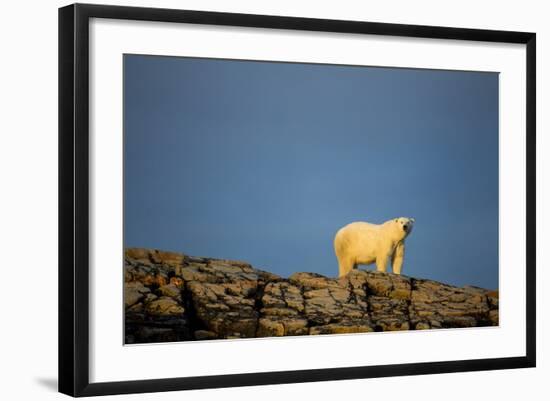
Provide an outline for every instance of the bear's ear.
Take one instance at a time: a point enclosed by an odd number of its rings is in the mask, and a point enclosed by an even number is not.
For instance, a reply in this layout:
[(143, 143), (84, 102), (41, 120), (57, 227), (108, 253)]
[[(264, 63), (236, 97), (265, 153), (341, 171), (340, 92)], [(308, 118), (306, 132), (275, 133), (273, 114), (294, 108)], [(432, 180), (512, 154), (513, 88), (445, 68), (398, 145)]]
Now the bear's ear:
[(398, 222), (398, 219), (395, 219), (395, 222)]

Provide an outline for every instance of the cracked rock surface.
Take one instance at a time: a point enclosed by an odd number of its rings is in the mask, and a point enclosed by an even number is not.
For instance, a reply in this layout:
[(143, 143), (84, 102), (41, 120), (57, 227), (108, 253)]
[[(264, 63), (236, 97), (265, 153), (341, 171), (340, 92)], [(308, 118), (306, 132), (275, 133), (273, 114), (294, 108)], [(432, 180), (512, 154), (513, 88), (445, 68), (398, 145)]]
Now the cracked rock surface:
[(328, 278), (315, 273), (296, 273), (287, 278), (254, 268), (246, 262), (197, 257), (150, 249), (128, 248), (125, 252), (124, 276), (125, 344), (196, 340), (373, 332), (385, 331), (492, 326), (498, 325), (498, 292), (475, 287), (456, 287), (432, 281), (367, 270), (355, 270), (343, 279)]

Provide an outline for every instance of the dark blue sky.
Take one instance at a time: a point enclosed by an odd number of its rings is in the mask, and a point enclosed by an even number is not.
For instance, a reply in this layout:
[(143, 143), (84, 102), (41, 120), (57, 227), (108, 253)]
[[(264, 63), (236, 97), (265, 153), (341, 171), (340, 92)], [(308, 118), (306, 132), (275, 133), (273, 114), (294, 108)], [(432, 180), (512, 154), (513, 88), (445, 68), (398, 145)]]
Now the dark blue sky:
[(433, 279), (457, 285), (471, 284), (489, 288), (498, 288), (498, 73), (486, 73), (220, 60), (128, 55), (124, 58), (124, 241), (126, 247), (146, 247), (183, 252), (192, 255), (245, 260), (257, 267), (286, 276), (298, 271), (311, 271), (336, 277), (337, 264), (332, 245), (335, 232), (347, 223), (362, 220), (377, 223), (399, 216), (415, 217), (416, 226), (407, 243), (403, 275)]

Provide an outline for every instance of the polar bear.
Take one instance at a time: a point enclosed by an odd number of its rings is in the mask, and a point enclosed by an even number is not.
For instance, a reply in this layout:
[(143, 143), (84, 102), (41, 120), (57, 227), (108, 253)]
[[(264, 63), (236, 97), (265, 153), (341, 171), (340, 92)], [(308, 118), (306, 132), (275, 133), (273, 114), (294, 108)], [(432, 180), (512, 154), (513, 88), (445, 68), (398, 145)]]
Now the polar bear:
[(339, 277), (343, 277), (360, 264), (369, 264), (376, 263), (378, 271), (385, 272), (389, 260), (391, 257), (393, 273), (401, 275), (405, 248), (404, 241), (411, 232), (415, 221), (413, 218), (399, 217), (378, 225), (365, 222), (354, 222), (343, 227), (335, 234), (334, 247), (339, 265)]

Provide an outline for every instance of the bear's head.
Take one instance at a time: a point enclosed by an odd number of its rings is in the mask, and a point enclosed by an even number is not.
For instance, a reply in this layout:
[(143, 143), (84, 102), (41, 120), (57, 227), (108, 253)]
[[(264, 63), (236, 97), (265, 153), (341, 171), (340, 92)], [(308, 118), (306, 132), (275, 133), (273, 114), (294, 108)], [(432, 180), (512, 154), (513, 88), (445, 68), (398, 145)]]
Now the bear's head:
[(403, 239), (407, 237), (412, 231), (415, 222), (415, 218), (400, 217), (393, 220), (392, 223), (396, 231), (397, 236), (401, 239)]

